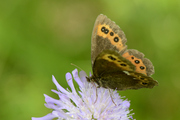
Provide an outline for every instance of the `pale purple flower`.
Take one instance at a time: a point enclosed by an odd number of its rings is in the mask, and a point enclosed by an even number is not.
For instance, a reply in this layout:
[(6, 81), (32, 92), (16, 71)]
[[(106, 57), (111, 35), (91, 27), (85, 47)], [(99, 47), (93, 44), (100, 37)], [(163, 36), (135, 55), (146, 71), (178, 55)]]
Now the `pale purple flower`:
[[(127, 120), (132, 119), (132, 114), (130, 114), (129, 105), (130, 107), (130, 102), (126, 100), (121, 99), (119, 95), (116, 90), (111, 90), (111, 92), (107, 89), (101, 87), (97, 89), (97, 85), (95, 83), (91, 83), (86, 80), (86, 73), (83, 71), (81, 71), (79, 76), (78, 77), (78, 72), (76, 68), (72, 73), (72, 75), (69, 73), (66, 74), (66, 78), (67, 82), (71, 89), (72, 90), (65, 89), (61, 86), (59, 84), (56, 80), (54, 76), (52, 77), (53, 81), (56, 86), (58, 90), (59, 91), (53, 90), (51, 90), (59, 96), (59, 100), (49, 97), (48, 95), (44, 95), (45, 97), (46, 104), (44, 105), (48, 108), (53, 109), (52, 113), (50, 113), (43, 117), (37, 118), (32, 117), (32, 120), (51, 120), (55, 118), (58, 120)], [(77, 82), (79, 86), (79, 91), (76, 90), (73, 83), (73, 79)], [(97, 97), (96, 94), (96, 88), (97, 90)]]

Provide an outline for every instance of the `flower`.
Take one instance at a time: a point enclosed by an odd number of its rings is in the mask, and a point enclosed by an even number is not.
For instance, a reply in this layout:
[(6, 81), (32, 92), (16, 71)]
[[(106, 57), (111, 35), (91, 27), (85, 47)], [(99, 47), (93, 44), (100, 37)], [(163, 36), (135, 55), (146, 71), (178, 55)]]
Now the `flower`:
[[(52, 98), (45, 94), (45, 100), (46, 102), (45, 107), (53, 109), (52, 113), (50, 113), (43, 117), (38, 118), (32, 117), (32, 120), (51, 120), (55, 118), (59, 120), (127, 120), (132, 119), (129, 108), (130, 104), (130, 102), (126, 100), (121, 99), (119, 95), (116, 90), (110, 90), (101, 87), (97, 89), (97, 85), (94, 83), (88, 82), (86, 79), (87, 74), (83, 71), (80, 72), (80, 77), (78, 76), (78, 72), (76, 68), (72, 73), (73, 74), (73, 78), (71, 74), (69, 73), (66, 74), (66, 78), (67, 82), (71, 89), (72, 90), (65, 89), (57, 82), (54, 76), (52, 76), (52, 79), (58, 90), (59, 91), (53, 90), (51, 91), (59, 95), (59, 100)], [(74, 86), (72, 78), (79, 84), (79, 90), (78, 93)]]

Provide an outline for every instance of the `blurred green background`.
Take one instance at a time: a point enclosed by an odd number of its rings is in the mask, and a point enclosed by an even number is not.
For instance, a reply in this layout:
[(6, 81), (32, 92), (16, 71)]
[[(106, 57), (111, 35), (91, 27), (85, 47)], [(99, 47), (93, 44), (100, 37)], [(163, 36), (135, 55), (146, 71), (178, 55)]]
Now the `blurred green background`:
[(91, 65), (91, 35), (96, 17), (101, 13), (106, 15), (120, 26), (126, 35), (128, 48), (137, 49), (145, 54), (152, 62), (155, 67), (154, 79), (158, 80), (159, 86), (152, 89), (147, 89), (120, 91), (120, 95), (124, 96), (131, 101), (131, 105), (130, 109), (133, 109), (134, 117), (138, 120), (175, 120), (180, 119), (180, 68), (180, 19), (180, 1), (172, 0), (153, 0), (149, 1), (139, 0), (116, 0), (112, 1), (108, 0), (89, 1), (57, 0), (9, 0), (1, 1), (0, 6), (0, 97), (0, 120), (7, 120), (13, 119), (20, 120), (27, 120), (33, 117), (40, 117), (52, 112), (44, 106), (44, 93), (55, 98), (59, 98), (56, 94), (52, 93), (50, 89), (57, 89), (52, 82), (52, 75), (54, 75), (61, 85), (66, 88), (68, 87), (65, 78), (66, 72), (70, 72), (76, 68), (69, 63), (77, 64), (88, 73), (92, 70)]

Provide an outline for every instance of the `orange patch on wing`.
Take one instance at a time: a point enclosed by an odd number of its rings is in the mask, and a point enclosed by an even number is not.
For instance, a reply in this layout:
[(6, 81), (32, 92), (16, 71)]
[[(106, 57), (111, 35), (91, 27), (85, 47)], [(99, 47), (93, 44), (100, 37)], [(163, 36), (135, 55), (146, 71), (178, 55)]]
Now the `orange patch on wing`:
[[(147, 75), (146, 71), (146, 67), (143, 63), (141, 59), (134, 57), (136, 56), (131, 55), (127, 52), (125, 52), (122, 56), (127, 59), (134, 65), (136, 66), (136, 70), (135, 71), (139, 73), (143, 73), (143, 74)], [(134, 60), (138, 60), (140, 62), (138, 64), (134, 62), (136, 61)], [(145, 68), (143, 70), (140, 68), (141, 66)], [(132, 58), (133, 56), (133, 60)]]
[[(122, 43), (122, 39), (118, 36), (119, 35), (115, 33), (109, 26), (110, 25), (102, 24), (103, 25), (100, 24), (98, 25), (97, 26), (97, 35), (103, 37), (104, 38), (108, 38), (112, 45), (116, 46), (117, 49), (119, 49), (119, 51), (123, 50), (124, 46)], [(101, 31), (102, 27), (104, 27), (110, 31), (106, 34), (105, 33)], [(118, 42), (115, 42), (114, 40), (115, 36), (118, 40)], [(113, 35), (110, 35), (110, 33), (113, 33)]]

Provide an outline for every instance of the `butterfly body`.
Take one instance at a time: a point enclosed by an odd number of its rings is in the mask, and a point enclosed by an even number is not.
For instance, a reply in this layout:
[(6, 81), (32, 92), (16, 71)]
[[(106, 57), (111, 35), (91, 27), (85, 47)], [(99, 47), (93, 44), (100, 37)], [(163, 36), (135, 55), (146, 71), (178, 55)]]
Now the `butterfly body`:
[(154, 68), (152, 64), (149, 59), (145, 58), (144, 59), (144, 54), (136, 50), (132, 49), (127, 49), (126, 42), (127, 40), (123, 31), (112, 21), (104, 15), (99, 15), (96, 20), (92, 36), (91, 45), (91, 58), (92, 62), (93, 74), (88, 80), (89, 81), (95, 82), (101, 87), (120, 90), (133, 89), (148, 88), (152, 88), (156, 85), (159, 83), (149, 76), (154, 73)]

